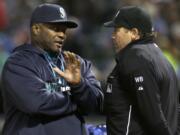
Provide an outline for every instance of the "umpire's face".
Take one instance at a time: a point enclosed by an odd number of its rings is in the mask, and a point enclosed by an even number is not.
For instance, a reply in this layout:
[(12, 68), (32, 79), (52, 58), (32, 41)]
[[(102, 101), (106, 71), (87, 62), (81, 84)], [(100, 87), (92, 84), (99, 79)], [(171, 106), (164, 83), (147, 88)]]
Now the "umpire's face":
[(62, 51), (63, 44), (66, 37), (66, 32), (67, 26), (54, 23), (39, 23), (41, 24), (37, 24), (33, 25), (33, 38), (38, 46), (42, 49), (46, 51), (51, 53), (58, 54)]
[(118, 52), (124, 48), (130, 43), (135, 40), (138, 40), (140, 38), (138, 32), (139, 31), (135, 28), (134, 28), (130, 30), (126, 28), (122, 27), (116, 27), (115, 26), (114, 31), (112, 35), (112, 37), (114, 45), (115, 51)]

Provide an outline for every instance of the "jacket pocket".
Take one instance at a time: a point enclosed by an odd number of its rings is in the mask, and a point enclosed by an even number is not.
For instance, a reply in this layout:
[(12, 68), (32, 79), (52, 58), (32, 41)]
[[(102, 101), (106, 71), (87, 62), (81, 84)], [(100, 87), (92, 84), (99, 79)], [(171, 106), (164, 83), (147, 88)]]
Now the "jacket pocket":
[(19, 135), (47, 135), (45, 132), (44, 127), (40, 124), (35, 127), (28, 128), (30, 127), (28, 127), (22, 128), (20, 132), (19, 131)]

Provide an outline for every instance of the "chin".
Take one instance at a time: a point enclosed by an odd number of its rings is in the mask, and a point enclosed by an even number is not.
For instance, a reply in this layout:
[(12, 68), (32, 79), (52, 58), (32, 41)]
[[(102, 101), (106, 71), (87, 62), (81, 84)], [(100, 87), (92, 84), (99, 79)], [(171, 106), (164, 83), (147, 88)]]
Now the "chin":
[(62, 49), (63, 48), (54, 48), (52, 51), (57, 54), (61, 53)]
[(62, 51), (52, 50), (51, 51), (47, 51), (51, 56), (55, 56), (55, 57), (59, 55), (61, 52)]

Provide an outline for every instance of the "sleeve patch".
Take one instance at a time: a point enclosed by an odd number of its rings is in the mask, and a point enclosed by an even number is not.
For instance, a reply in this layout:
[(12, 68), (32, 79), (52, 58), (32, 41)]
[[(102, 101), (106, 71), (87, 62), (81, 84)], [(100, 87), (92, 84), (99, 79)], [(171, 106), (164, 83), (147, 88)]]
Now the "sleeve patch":
[(139, 77), (134, 77), (135, 82), (138, 83), (142, 83), (144, 81), (143, 76), (137, 76)]
[(143, 84), (144, 80), (143, 76), (136, 76), (135, 78), (134, 76), (135, 85), (137, 90), (139, 91), (143, 91), (144, 89)]

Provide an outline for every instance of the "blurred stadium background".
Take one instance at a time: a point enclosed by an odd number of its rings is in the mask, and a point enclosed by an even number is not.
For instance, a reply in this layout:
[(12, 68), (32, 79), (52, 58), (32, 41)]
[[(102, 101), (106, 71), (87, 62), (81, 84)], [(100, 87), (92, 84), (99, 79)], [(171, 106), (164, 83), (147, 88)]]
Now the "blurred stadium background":
[[(157, 32), (157, 37), (156, 41), (166, 56), (172, 64), (179, 78), (180, 78), (180, 11), (180, 0), (0, 0), (0, 74), (5, 61), (7, 59), (13, 48), (22, 44), (25, 42), (29, 42), (29, 21), (32, 10), (39, 4), (46, 2), (52, 3), (56, 3), (62, 5), (66, 10), (70, 18), (78, 22), (79, 26), (78, 28), (73, 30), (69, 30), (67, 39), (65, 43), (64, 49), (72, 51), (87, 59), (91, 60), (94, 64), (93, 69), (95, 72), (97, 79), (101, 81), (103, 88), (105, 83), (107, 75), (108, 75), (114, 65), (112, 46), (111, 35), (112, 29), (103, 27), (103, 23), (111, 19), (111, 18), (118, 9), (119, 8), (126, 5), (136, 5), (140, 6), (146, 10), (152, 16), (154, 27)], [(102, 114), (99, 114), (87, 117), (88, 122), (93, 124), (100, 123), (104, 123), (104, 118)], [(0, 130), (3, 124), (3, 113), (1, 113), (0, 122)]]

